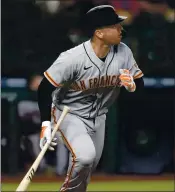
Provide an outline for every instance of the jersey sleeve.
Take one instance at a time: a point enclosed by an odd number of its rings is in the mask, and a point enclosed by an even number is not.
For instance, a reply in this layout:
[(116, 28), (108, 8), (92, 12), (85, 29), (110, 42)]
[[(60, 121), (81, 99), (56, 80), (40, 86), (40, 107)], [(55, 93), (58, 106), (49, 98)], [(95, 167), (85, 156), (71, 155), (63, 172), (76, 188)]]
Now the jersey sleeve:
[(127, 65), (131, 75), (132, 75), (134, 79), (136, 79), (140, 78), (144, 75), (143, 73), (138, 66), (134, 58), (134, 57), (132, 52), (129, 48), (127, 53), (128, 55), (127, 59), (128, 57)]
[(60, 55), (54, 63), (44, 72), (44, 76), (47, 78), (50, 83), (56, 87), (62, 87), (64, 84), (65, 83), (73, 79), (74, 73), (74, 68), (72, 60), (64, 57), (65, 56)]

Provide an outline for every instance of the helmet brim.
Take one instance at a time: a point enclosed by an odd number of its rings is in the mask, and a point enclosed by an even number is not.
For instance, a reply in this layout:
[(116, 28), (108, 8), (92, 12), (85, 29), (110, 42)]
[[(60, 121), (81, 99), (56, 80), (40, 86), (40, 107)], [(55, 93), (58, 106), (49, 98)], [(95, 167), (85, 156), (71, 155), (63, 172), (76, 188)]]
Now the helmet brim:
[(116, 24), (119, 23), (123, 22), (126, 18), (127, 20), (127, 17), (125, 16), (120, 16), (120, 15), (116, 17), (116, 21), (117, 19)]

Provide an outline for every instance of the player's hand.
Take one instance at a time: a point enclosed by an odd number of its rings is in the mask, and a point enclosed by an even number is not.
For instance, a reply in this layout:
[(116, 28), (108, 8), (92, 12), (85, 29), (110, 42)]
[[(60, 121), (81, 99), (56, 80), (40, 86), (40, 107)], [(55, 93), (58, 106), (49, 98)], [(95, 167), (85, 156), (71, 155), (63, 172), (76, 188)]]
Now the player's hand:
[(49, 149), (49, 150), (54, 151), (54, 146), (58, 145), (57, 144), (56, 140), (58, 139), (56, 138), (55, 137), (52, 141), (51, 138), (51, 131), (52, 133), (51, 122), (49, 121), (45, 121), (42, 123), (42, 127), (40, 137), (40, 148), (42, 149), (44, 147), (45, 143), (49, 143), (50, 144)]
[(134, 92), (136, 88), (136, 86), (132, 76), (129, 72), (129, 70), (125, 69), (119, 69), (120, 74), (119, 78), (121, 82), (120, 81), (120, 86), (124, 86), (129, 92)]

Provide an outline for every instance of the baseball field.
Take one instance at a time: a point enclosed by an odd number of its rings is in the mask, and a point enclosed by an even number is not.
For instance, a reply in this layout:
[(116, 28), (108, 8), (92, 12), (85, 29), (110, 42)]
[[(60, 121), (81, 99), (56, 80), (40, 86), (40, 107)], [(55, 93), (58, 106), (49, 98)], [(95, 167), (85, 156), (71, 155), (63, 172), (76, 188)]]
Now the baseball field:
[[(92, 180), (88, 188), (88, 191), (164, 191), (168, 192), (171, 191), (175, 191), (174, 181), (174, 177), (172, 175), (166, 176), (113, 176), (103, 176), (99, 175), (101, 176), (93, 176)], [(63, 180), (63, 178), (55, 177), (50, 177), (46, 178), (42, 177), (38, 177), (36, 176), (32, 183), (30, 185), (28, 189), (28, 191), (58, 191), (61, 184)], [(19, 183), (21, 178), (12, 178), (2, 177), (2, 182), (1, 191), (15, 191)]]

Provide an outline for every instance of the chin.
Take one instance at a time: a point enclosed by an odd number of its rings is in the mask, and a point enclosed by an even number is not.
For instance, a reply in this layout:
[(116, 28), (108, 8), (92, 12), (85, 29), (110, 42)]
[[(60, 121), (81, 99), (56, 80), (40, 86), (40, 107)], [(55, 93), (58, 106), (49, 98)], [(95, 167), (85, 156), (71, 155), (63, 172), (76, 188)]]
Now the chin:
[(119, 39), (117, 42), (117, 44), (120, 44), (122, 39)]
[(117, 40), (119, 41), (115, 41), (113, 44), (113, 45), (117, 45), (120, 44), (121, 40)]
[(120, 38), (120, 40), (118, 39), (113, 41), (110, 42), (110, 40), (107, 44), (110, 46), (111, 45), (116, 45), (120, 44), (121, 40)]

